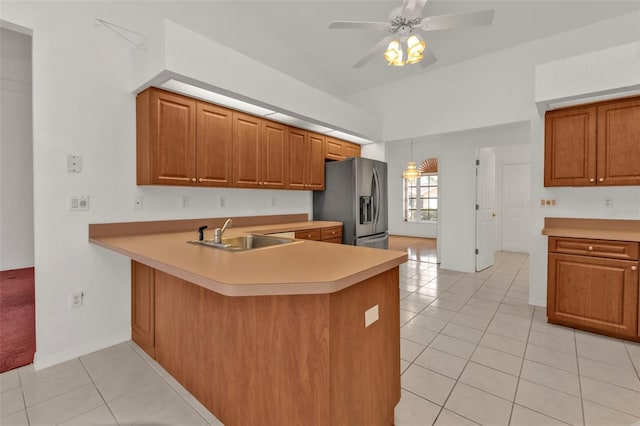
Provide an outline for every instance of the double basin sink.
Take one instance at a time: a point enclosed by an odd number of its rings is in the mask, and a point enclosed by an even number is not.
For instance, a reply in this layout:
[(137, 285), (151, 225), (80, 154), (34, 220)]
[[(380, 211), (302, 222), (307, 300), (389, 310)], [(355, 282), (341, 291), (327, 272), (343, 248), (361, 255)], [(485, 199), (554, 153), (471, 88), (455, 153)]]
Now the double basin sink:
[(265, 235), (250, 234), (234, 237), (222, 238), (221, 243), (216, 243), (212, 240), (200, 240), (188, 241), (191, 243), (204, 245), (228, 251), (244, 251), (287, 244), (295, 242), (293, 240), (289, 239)]

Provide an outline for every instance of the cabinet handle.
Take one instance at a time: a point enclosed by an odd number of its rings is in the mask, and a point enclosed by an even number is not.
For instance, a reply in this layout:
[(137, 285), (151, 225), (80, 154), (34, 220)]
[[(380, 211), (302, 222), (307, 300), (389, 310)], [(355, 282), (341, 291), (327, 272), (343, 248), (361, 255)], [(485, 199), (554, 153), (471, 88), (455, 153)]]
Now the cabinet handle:
[(196, 182), (196, 178), (195, 177), (191, 179), (194, 184)]
[(588, 249), (588, 250), (592, 251), (593, 250), (593, 246), (589, 246)]
[(589, 181), (589, 182), (593, 182), (591, 183), (595, 182), (595, 179), (594, 178), (590, 178)]
[(198, 180), (199, 182), (203, 182), (205, 180), (203, 178), (199, 178)]
[(632, 271), (636, 271), (637, 269), (637, 267), (636, 266), (632, 266), (631, 269)]
[(604, 182), (604, 178), (599, 178), (599, 182)]

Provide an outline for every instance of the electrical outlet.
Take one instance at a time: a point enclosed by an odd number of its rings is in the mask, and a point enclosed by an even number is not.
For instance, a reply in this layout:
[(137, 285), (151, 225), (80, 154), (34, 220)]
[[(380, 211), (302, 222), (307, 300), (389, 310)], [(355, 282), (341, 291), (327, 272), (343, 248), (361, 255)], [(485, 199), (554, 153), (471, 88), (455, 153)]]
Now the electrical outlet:
[(604, 203), (604, 207), (607, 208), (613, 208), (613, 196), (605, 196), (603, 197)]
[(83, 299), (84, 295), (82, 291), (74, 293), (71, 296), (70, 303), (70, 307), (73, 308), (78, 308), (82, 307), (83, 303)]
[(219, 199), (219, 207), (223, 208), (224, 206), (225, 208), (225, 201), (224, 197), (221, 196)]
[(553, 208), (558, 206), (558, 197), (553, 197), (555, 198), (545, 199), (541, 199), (540, 202), (540, 207), (543, 208)]
[(72, 211), (85, 211), (89, 210), (89, 195), (80, 195), (78, 196), (69, 196), (69, 209)]
[(68, 155), (67, 158), (67, 171), (69, 172), (76, 173), (80, 173), (82, 170), (82, 157), (73, 155)]
[(179, 199), (179, 205), (183, 208), (188, 208), (189, 202), (188, 196), (180, 196)]
[(134, 197), (134, 207), (132, 207), (136, 210), (142, 210), (143, 208), (143, 199), (142, 195), (138, 195)]

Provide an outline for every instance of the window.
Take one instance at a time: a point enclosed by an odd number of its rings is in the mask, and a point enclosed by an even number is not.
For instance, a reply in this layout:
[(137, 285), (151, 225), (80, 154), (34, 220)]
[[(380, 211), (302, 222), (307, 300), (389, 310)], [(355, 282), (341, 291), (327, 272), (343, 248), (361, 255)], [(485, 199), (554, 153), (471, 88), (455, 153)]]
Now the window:
[(436, 222), (438, 217), (438, 175), (433, 173), (425, 174), (424, 172), (420, 177), (414, 180), (403, 179), (404, 183), (404, 217), (406, 222)]

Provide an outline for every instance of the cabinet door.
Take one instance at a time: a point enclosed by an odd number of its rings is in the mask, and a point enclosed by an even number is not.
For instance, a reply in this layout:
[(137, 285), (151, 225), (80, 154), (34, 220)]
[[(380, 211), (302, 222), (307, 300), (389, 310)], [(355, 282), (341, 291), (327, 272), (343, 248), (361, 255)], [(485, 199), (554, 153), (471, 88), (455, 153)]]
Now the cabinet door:
[(150, 140), (152, 180), (152, 184), (171, 185), (192, 185), (195, 181), (195, 148), (196, 102), (190, 98), (154, 89), (150, 93)]
[(596, 107), (577, 107), (547, 112), (545, 119), (545, 147), (544, 186), (583, 186), (596, 185)]
[(640, 185), (640, 98), (626, 100), (607, 103), (598, 107), (598, 134), (597, 149), (598, 161), (597, 165), (598, 183), (605, 185)]
[(262, 184), (264, 188), (285, 189), (288, 172), (288, 151), (287, 130), (286, 126), (263, 119), (262, 136)]
[(235, 187), (259, 188), (261, 185), (261, 119), (247, 114), (239, 113), (233, 111), (233, 181)]
[(155, 357), (155, 292), (154, 269), (134, 261), (131, 261), (131, 316), (132, 340), (148, 353), (150, 356)]
[(361, 155), (361, 147), (360, 145), (347, 142), (344, 142), (343, 147), (343, 153), (345, 158), (354, 157), (360, 157)]
[(292, 189), (305, 189), (306, 181), (308, 159), (307, 158), (308, 146), (307, 132), (293, 127), (288, 127), (289, 151), (289, 172), (288, 187)]
[(197, 102), (196, 148), (197, 168), (196, 166), (197, 182), (198, 186), (206, 186), (227, 187), (232, 185), (232, 160), (233, 145), (232, 132), (233, 128), (232, 121), (232, 111), (228, 109), (209, 104)]
[(637, 336), (638, 318), (638, 262), (549, 253), (547, 312), (549, 321), (621, 336)]
[(306, 189), (319, 190), (324, 190), (325, 184), (325, 173), (324, 150), (325, 141), (324, 136), (311, 133), (309, 133), (308, 140), (308, 172)]
[(339, 140), (328, 137), (327, 136), (325, 144), (325, 158), (331, 160), (343, 160), (343, 142)]

